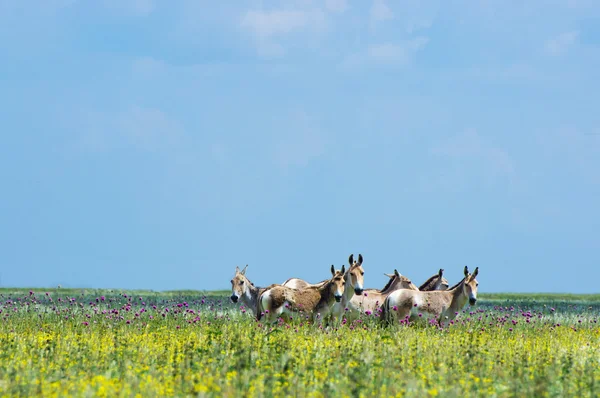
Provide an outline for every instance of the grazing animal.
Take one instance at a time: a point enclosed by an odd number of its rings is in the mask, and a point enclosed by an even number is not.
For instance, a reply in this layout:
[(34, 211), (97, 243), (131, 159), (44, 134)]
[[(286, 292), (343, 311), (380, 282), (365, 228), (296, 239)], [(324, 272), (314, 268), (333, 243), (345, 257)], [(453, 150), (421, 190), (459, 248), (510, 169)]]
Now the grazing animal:
[(386, 274), (390, 279), (383, 289), (379, 290), (375, 289), (365, 289), (363, 295), (355, 295), (350, 299), (351, 307), (349, 307), (353, 319), (359, 313), (376, 313), (388, 295), (398, 289), (418, 290), (418, 288), (414, 285), (410, 279), (402, 275), (395, 269), (393, 275)]
[(439, 272), (428, 279), (420, 286), (419, 286), (418, 290), (423, 291), (448, 290), (449, 284), (447, 280), (443, 275), (444, 270), (440, 268)]
[(443, 291), (416, 291), (403, 289), (397, 290), (388, 295), (383, 304), (381, 319), (384, 323), (396, 323), (400, 320), (410, 319), (420, 313), (424, 313), (429, 314), (437, 319), (438, 323), (442, 325), (447, 321), (454, 319), (459, 310), (463, 308), (467, 301), (472, 305), (476, 305), (478, 285), (476, 278), (478, 274), (478, 266), (471, 275), (465, 265), (464, 272), (465, 278), (450, 289)]
[(235, 275), (231, 281), (232, 287), (232, 294), (230, 298), (233, 303), (237, 303), (239, 300), (253, 313), (255, 313), (257, 309), (258, 297), (266, 288), (256, 287), (245, 275), (248, 265), (247, 265), (241, 270), (236, 266)]
[(343, 266), (341, 271), (336, 271), (333, 265), (331, 267), (332, 278), (320, 286), (312, 286), (296, 289), (281, 285), (272, 285), (259, 295), (256, 316), (259, 321), (264, 314), (268, 322), (283, 314), (291, 315), (294, 312), (302, 311), (310, 315), (313, 322), (319, 317), (320, 321), (329, 314), (334, 303), (342, 300), (346, 282), (344, 277), (345, 271), (345, 266)]

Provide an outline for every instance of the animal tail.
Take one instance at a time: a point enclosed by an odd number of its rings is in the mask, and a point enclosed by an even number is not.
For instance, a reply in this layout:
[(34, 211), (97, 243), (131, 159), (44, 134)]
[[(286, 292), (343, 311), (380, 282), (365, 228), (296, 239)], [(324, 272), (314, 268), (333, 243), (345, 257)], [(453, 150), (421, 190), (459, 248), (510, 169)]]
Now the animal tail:
[(261, 320), (262, 314), (262, 295), (268, 290), (266, 289), (259, 293), (259, 294), (257, 298), (256, 309), (256, 318), (259, 322)]
[(386, 326), (390, 324), (389, 317), (390, 313), (389, 302), (389, 295), (384, 301), (381, 307), (382, 310), (380, 314), (380, 320), (383, 325)]

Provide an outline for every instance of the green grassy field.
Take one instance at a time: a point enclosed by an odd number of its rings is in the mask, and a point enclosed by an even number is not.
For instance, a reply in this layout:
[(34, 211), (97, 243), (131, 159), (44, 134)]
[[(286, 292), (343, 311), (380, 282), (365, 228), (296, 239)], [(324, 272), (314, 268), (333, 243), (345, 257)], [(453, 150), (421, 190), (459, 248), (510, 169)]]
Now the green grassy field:
[(269, 326), (256, 322), (253, 317), (228, 301), (229, 292), (163, 292), (83, 289), (4, 289), (0, 290), (0, 393), (4, 396), (140, 396), (437, 396), (598, 396), (600, 388), (600, 329), (597, 323), (600, 306), (600, 295), (508, 294), (481, 294), (477, 306), (465, 308), (450, 327), (441, 329), (424, 321), (405, 326), (381, 327), (376, 316), (364, 316), (354, 322), (331, 328), (322, 327), (297, 319), (291, 324)]

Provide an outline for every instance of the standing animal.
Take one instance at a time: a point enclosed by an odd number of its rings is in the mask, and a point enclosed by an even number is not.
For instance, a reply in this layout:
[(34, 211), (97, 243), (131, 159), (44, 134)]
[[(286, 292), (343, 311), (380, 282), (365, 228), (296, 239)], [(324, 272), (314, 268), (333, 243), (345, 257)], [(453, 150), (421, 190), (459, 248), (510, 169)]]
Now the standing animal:
[[(288, 287), (297, 289), (306, 287), (313, 286), (317, 287), (322, 285), (330, 279), (328, 279), (312, 284), (300, 278), (293, 277), (286, 280), (282, 285)], [(349, 265), (352, 267), (355, 262), (352, 253), (349, 258)], [(360, 253), (358, 259), (358, 264), (362, 266), (363, 258)], [(362, 283), (359, 288), (362, 289)], [(364, 270), (363, 273), (364, 275)]]
[(351, 311), (356, 311), (357, 310), (352, 303), (352, 299), (355, 297), (362, 297), (364, 288), (364, 270), (362, 266), (363, 261), (363, 257), (360, 253), (357, 261), (355, 261), (352, 253), (348, 260), (350, 266), (344, 274), (345, 286), (344, 292), (342, 298), (339, 302), (334, 303), (331, 313), (332, 317), (340, 321), (347, 308)]
[(236, 303), (240, 300), (252, 313), (256, 313), (259, 294), (260, 295), (266, 288), (257, 287), (245, 276), (248, 265), (247, 265), (241, 270), (236, 265), (235, 275), (231, 281), (232, 287), (232, 293), (230, 298), (233, 303)]
[(443, 275), (444, 269), (439, 269), (438, 273), (434, 275), (428, 279), (420, 286), (419, 286), (418, 290), (423, 291), (447, 290), (449, 286), (447, 279)]
[(320, 321), (329, 314), (334, 303), (341, 301), (343, 296), (346, 282), (344, 277), (345, 271), (345, 266), (343, 266), (341, 271), (336, 271), (333, 265), (331, 265), (332, 278), (320, 286), (312, 286), (296, 289), (281, 285), (273, 285), (267, 288), (259, 295), (256, 314), (257, 320), (261, 320), (263, 313), (269, 323), (284, 313), (290, 315), (295, 312), (302, 311), (310, 315), (313, 322), (319, 317)]
[(389, 294), (398, 289), (403, 289), (418, 290), (418, 288), (414, 285), (410, 279), (402, 275), (395, 269), (393, 275), (386, 274), (390, 279), (383, 289), (379, 290), (375, 289), (365, 289), (363, 295), (355, 295), (350, 299), (351, 307), (349, 307), (350, 317), (354, 318), (361, 313), (375, 313), (383, 303), (385, 299)]
[(414, 318), (419, 313), (424, 313), (429, 314), (438, 320), (438, 324), (443, 325), (447, 321), (454, 319), (457, 313), (466, 305), (467, 301), (472, 305), (476, 305), (478, 285), (476, 278), (478, 274), (478, 266), (471, 275), (465, 265), (464, 272), (465, 278), (450, 289), (443, 291), (418, 291), (402, 289), (392, 292), (384, 301), (382, 308), (381, 320), (385, 323), (396, 323), (400, 320)]

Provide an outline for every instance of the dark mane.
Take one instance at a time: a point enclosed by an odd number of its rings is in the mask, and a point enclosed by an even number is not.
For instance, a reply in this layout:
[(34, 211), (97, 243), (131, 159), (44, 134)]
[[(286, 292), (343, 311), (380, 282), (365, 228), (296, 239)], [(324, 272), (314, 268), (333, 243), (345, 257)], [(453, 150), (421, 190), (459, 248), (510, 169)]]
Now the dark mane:
[(462, 280), (455, 285), (449, 288), (448, 289), (448, 290), (452, 290), (454, 289), (464, 282), (466, 278), (463, 278)]
[(427, 291), (434, 290), (434, 288), (437, 282), (435, 281), (439, 278), (439, 274), (436, 274), (423, 283), (419, 288), (420, 291)]
[(390, 277), (387, 283), (384, 287), (384, 288), (379, 291), (382, 292), (389, 288), (394, 281), (398, 278), (395, 274), (391, 279)]

